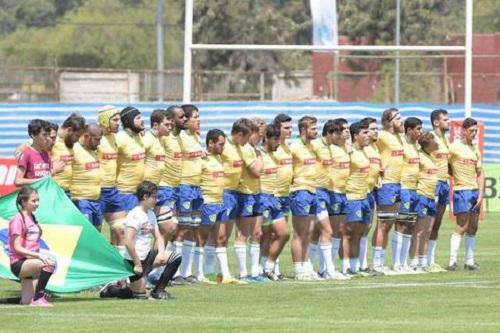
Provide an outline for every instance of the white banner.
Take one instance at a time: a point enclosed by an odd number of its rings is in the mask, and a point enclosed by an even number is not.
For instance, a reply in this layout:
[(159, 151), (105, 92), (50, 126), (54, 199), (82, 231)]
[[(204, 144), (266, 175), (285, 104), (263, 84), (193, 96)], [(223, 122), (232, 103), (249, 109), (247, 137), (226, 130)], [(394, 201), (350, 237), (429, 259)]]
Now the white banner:
[(338, 40), (337, 15), (336, 0), (310, 0), (310, 4), (313, 23), (313, 45), (322, 45), (333, 46), (338, 45)]

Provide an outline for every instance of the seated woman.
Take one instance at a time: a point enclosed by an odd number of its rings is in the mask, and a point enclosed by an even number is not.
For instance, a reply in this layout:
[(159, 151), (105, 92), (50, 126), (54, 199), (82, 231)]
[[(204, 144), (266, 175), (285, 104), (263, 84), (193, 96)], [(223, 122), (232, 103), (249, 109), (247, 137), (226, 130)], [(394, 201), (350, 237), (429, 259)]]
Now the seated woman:
[(53, 306), (47, 300), (45, 289), (48, 282), (55, 269), (56, 264), (55, 259), (40, 253), (40, 239), (42, 234), (42, 230), (33, 214), (39, 205), (39, 197), (36, 190), (28, 187), (23, 187), (18, 194), (16, 202), (17, 208), (19, 212), (10, 220), (9, 227), (9, 241), (10, 263), (12, 273), (20, 279), (22, 288), (21, 304), (37, 306)]

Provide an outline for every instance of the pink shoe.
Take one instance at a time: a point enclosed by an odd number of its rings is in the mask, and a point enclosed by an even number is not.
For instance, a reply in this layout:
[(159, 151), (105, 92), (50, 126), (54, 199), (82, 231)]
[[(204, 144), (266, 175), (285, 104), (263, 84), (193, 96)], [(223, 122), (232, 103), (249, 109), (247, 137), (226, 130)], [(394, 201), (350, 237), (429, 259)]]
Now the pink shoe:
[(31, 306), (48, 307), (52, 307), (53, 305), (47, 301), (46, 295), (43, 295), (43, 296), (36, 300), (37, 301), (33, 300), (30, 305)]

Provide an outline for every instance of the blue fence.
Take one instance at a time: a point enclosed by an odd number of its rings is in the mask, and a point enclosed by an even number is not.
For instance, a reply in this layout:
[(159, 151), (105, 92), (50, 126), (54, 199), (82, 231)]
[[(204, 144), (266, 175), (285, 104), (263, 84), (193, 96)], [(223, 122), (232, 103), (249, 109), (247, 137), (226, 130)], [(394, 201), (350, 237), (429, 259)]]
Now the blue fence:
[[(213, 102), (211, 103), (197, 103), (201, 113), (202, 129), (202, 134), (212, 128), (220, 128), (228, 133), (234, 120), (240, 117), (260, 117), (269, 122), (277, 113), (286, 113), (290, 115), (296, 120), (304, 115), (315, 115), (321, 123), (330, 118), (343, 117), (352, 122), (369, 115), (379, 120), (382, 111), (391, 106), (380, 104), (319, 102), (291, 102), (285, 103), (263, 102)], [(6, 157), (11, 156), (16, 146), (27, 140), (27, 123), (34, 118), (43, 118), (60, 124), (72, 112), (80, 113), (91, 122), (96, 120), (96, 110), (104, 104), (100, 103), (44, 103), (28, 104), (0, 104), (0, 156)], [(473, 110), (473, 117), (484, 122), (486, 127), (485, 138), (485, 162), (492, 163), (500, 163), (500, 106), (474, 105)], [(451, 120), (462, 120), (464, 116), (464, 110), (463, 106), (421, 104), (401, 104), (399, 107), (404, 117), (414, 116), (423, 119), (425, 128), (430, 129), (429, 115), (432, 110), (438, 108), (448, 109)], [(146, 124), (152, 110), (159, 107), (165, 107), (168, 103), (161, 104), (155, 103), (134, 103), (143, 113), (146, 118)], [(125, 107), (127, 103), (116, 103), (120, 107)]]

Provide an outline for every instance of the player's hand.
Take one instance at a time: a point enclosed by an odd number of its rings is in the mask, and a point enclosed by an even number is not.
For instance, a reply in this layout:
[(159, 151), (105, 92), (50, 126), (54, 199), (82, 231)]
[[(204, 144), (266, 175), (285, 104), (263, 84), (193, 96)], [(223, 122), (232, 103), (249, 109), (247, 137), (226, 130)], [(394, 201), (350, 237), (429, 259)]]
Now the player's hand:
[(66, 164), (65, 162), (61, 160), (58, 160), (53, 163), (53, 173), (55, 174), (59, 173), (63, 171)]
[(141, 275), (143, 273), (143, 269), (142, 264), (138, 263), (140, 264), (135, 264), (133, 269), (134, 271), (137, 275)]
[(208, 156), (208, 152), (206, 150), (202, 150), (202, 152), (201, 157), (204, 158)]
[(385, 171), (385, 169), (384, 168), (380, 168), (379, 174), (381, 178), (382, 176), (383, 178)]
[(167, 260), (165, 254), (160, 252), (160, 253), (157, 254), (153, 263), (153, 266), (161, 266), (165, 265)]
[(482, 204), (483, 196), (481, 195), (480, 194), (476, 202), (477, 203), (473, 206), (472, 210), (479, 210), (481, 208)]

